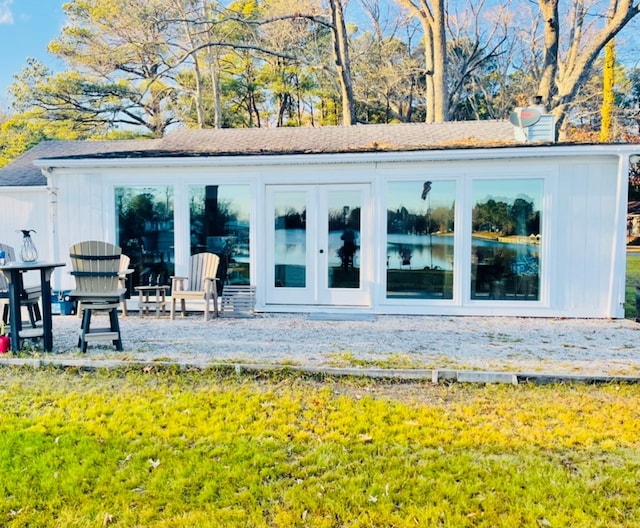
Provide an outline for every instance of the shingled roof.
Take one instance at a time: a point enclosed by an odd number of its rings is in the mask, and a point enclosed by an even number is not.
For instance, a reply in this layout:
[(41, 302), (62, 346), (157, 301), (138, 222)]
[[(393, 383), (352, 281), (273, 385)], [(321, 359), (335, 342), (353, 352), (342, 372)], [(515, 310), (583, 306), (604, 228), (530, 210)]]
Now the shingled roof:
[(227, 129), (185, 130), (175, 131), (160, 139), (97, 141), (49, 141), (41, 143), (11, 163), (0, 169), (0, 186), (34, 186), (46, 184), (46, 179), (34, 164), (35, 160), (146, 158), (207, 157), (261, 155), (308, 154), (387, 151), (394, 152), (457, 148), (515, 145), (513, 126), (507, 121), (466, 121), (432, 124), (361, 125), (348, 127)]

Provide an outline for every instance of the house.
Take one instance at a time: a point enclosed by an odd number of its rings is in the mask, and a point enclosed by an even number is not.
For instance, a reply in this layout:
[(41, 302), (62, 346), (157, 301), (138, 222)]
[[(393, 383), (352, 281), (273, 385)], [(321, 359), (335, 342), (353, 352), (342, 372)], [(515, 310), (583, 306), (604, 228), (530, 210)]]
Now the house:
[[(504, 120), (434, 124), (371, 125), (348, 127), (202, 130), (178, 130), (161, 139), (83, 142), (43, 142), (0, 171), (0, 242), (20, 245), (20, 229), (31, 228), (42, 259), (68, 261), (68, 248), (75, 242), (91, 239), (107, 240), (121, 246), (135, 267), (130, 286), (168, 281), (169, 275), (185, 273), (190, 254), (209, 250), (222, 256), (219, 275), (223, 284), (253, 284), (256, 288), (256, 310), (267, 312), (301, 311), (306, 312), (349, 311), (386, 314), (486, 315), (623, 318), (628, 164), (637, 147), (626, 145), (566, 145), (516, 142), (513, 125)], [(73, 277), (62, 267), (51, 279), (58, 290), (73, 288)]]

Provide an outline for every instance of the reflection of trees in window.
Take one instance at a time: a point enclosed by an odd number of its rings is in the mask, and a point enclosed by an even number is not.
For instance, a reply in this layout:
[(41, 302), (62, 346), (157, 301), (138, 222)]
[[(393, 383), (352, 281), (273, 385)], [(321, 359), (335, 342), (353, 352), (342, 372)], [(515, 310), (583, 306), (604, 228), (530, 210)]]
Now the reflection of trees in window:
[(454, 231), (454, 223), (455, 209), (453, 205), (450, 207), (442, 206), (434, 208), (428, 216), (423, 213), (411, 212), (403, 206), (394, 211), (390, 210), (387, 211), (387, 232), (390, 234), (410, 234), (421, 235), (438, 232), (443, 233)]
[(390, 182), (388, 188), (386, 271), (386, 296), (390, 299), (453, 299), (453, 275), (454, 261), (453, 257), (455, 217), (455, 182), (441, 180)]
[(532, 234), (539, 234), (539, 221), (540, 223), (539, 211), (534, 211), (534, 205), (533, 201), (527, 201), (521, 198), (517, 198), (511, 207), (511, 216), (514, 222), (514, 228), (512, 234), (523, 235)]
[(281, 215), (276, 217), (275, 224), (277, 229), (305, 229), (306, 225), (306, 210), (301, 212), (298, 211), (292, 208), (285, 213)]
[(120, 196), (119, 217), (119, 238), (121, 242), (140, 237), (144, 230), (146, 223), (152, 221), (155, 214), (154, 209), (153, 196), (147, 193), (131, 196), (132, 190), (127, 190), (124, 196)]
[(241, 284), (248, 283), (249, 277), (249, 222), (248, 213), (250, 198), (249, 186), (244, 185), (210, 185), (190, 187), (190, 246), (191, 254), (211, 252), (216, 254), (221, 258), (217, 276), (224, 282), (231, 282)]
[(440, 232), (442, 233), (454, 231), (454, 227), (455, 209), (453, 203), (450, 208), (442, 206), (434, 208), (430, 216), (432, 225), (430, 226), (429, 232)]
[[(472, 211), (472, 228), (474, 235), (471, 251), (471, 298), (482, 300), (539, 300), (539, 268), (541, 217), (541, 212), (536, 209), (535, 202), (542, 200), (542, 180), (537, 180), (477, 182), (475, 186), (476, 196), (488, 196), (483, 200), (476, 201)], [(498, 198), (492, 197), (498, 192), (505, 192), (506, 196)], [(509, 189), (520, 191), (509, 196)]]
[(629, 192), (629, 201), (635, 201), (640, 200), (640, 155), (635, 155), (630, 156), (629, 161), (629, 184), (628, 188)]
[(190, 206), (191, 230), (191, 253), (194, 254), (204, 252), (207, 246), (207, 237), (216, 236), (223, 236), (227, 234), (225, 229), (230, 223), (238, 221), (238, 214), (231, 209), (231, 204), (226, 201), (218, 201), (216, 207), (205, 213), (205, 208), (204, 203), (192, 200)]
[(130, 187), (122, 187), (115, 190), (118, 224), (118, 244), (122, 247), (123, 253), (130, 257), (134, 273), (128, 285), (133, 286), (157, 281), (166, 284), (174, 271), (173, 264), (173, 192), (171, 187), (144, 188)]
[(351, 208), (347, 206), (339, 210), (335, 209), (329, 210), (329, 231), (339, 231), (348, 226), (356, 230), (360, 230), (360, 216), (361, 208), (359, 207)]
[(473, 207), (472, 220), (473, 231), (495, 232), (504, 235), (517, 235), (538, 234), (540, 230), (540, 216), (539, 211), (535, 211), (533, 200), (529, 201), (522, 198), (516, 198), (511, 205), (504, 201), (498, 201), (489, 198), (486, 202), (478, 203)]

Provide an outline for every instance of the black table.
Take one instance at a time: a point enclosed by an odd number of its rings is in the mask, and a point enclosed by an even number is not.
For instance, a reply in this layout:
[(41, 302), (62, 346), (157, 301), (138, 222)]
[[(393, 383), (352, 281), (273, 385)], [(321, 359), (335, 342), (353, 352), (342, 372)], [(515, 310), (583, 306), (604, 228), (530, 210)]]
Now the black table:
[[(0, 266), (0, 270), (6, 277), (9, 287), (11, 342), (12, 351), (20, 351), (21, 339), (43, 337), (44, 351), (51, 351), (53, 347), (51, 303), (51, 286), (50, 281), (52, 273), (56, 267), (63, 267), (66, 263), (40, 261), (32, 262), (20, 262), (16, 261)], [(21, 295), (24, 289), (23, 274), (29, 271), (40, 271), (42, 310), (42, 328), (22, 330), (21, 304)]]

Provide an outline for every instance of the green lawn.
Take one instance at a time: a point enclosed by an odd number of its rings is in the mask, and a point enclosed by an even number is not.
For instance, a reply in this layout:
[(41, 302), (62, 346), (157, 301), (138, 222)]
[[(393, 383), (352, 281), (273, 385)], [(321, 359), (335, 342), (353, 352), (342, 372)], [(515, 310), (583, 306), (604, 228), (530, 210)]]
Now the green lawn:
[(291, 374), (255, 378), (212, 371), (206, 373), (159, 370), (84, 373), (76, 371), (14, 369), (7, 367), (0, 370), (0, 526), (7, 527), (379, 527), (636, 527), (640, 516), (640, 387), (633, 385), (590, 385), (505, 386), (408, 384), (305, 378)]
[(625, 317), (629, 319), (636, 319), (636, 307), (635, 303), (636, 285), (640, 283), (640, 253), (628, 254), (627, 261), (626, 281), (625, 304)]

